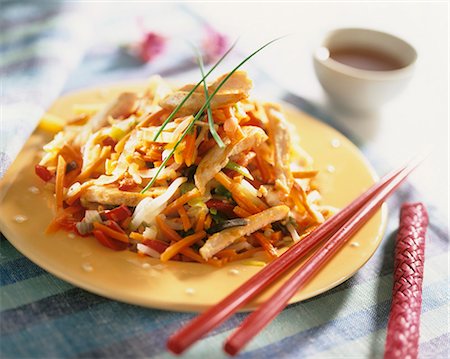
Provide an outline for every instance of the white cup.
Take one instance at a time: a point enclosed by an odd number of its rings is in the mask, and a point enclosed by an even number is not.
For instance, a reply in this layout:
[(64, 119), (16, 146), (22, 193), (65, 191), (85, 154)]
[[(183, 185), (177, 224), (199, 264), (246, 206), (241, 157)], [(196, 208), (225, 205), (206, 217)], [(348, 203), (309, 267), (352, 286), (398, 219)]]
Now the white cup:
[[(345, 28), (335, 30), (329, 33), (314, 54), (314, 66), (317, 77), (332, 101), (337, 105), (353, 112), (370, 112), (375, 110), (398, 94), (406, 85), (411, 78), (417, 57), (417, 53), (411, 45), (398, 37), (382, 32), (368, 29), (356, 28)], [(345, 48), (354, 48), (365, 49), (385, 55), (395, 59), (401, 65), (395, 69), (381, 71), (362, 69), (339, 62), (330, 56), (333, 52)]]

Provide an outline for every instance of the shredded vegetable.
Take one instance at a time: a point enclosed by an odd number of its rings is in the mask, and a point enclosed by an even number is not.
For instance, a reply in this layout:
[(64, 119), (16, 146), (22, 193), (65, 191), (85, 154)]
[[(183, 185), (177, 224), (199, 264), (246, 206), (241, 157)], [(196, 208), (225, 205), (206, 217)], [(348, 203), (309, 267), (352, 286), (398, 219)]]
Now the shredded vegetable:
[[(148, 89), (141, 93), (126, 92), (102, 107), (96, 104), (96, 110), (83, 112), (83, 121), (63, 119), (67, 124), (43, 149), (43, 156), (35, 168), (36, 175), (50, 187), (54, 186), (56, 215), (46, 231), (69, 230), (87, 239), (95, 237), (100, 244), (113, 250), (129, 250), (163, 261), (189, 261), (217, 266), (245, 259), (252, 263), (255, 253), (264, 253), (268, 261), (277, 257), (280, 249), (300, 240), (335, 212), (335, 208), (321, 204), (320, 189), (314, 181), (318, 173), (309, 154), (292, 141), (288, 125), (279, 106), (250, 99), (251, 81), (245, 72), (236, 70), (261, 48), (233, 70), (208, 84), (205, 79), (212, 71), (205, 72), (199, 59), (203, 79), (196, 84), (173, 89), (161, 78), (154, 76)], [(77, 104), (76, 117), (81, 108), (90, 109), (89, 105)]]

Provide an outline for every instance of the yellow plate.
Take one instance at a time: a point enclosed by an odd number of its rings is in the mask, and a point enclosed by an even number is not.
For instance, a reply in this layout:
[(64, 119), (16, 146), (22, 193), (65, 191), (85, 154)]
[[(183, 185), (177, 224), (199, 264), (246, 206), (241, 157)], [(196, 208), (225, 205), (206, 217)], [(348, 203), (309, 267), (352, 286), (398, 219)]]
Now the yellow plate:
[[(53, 217), (52, 204), (54, 200), (51, 192), (34, 173), (34, 165), (39, 161), (40, 149), (52, 137), (47, 133), (37, 130), (32, 135), (0, 184), (0, 229), (12, 244), (23, 254), (38, 265), (58, 277), (80, 287), (103, 296), (130, 303), (155, 308), (184, 311), (201, 311), (217, 302), (262, 268), (240, 263), (232, 263), (222, 268), (193, 263), (174, 263), (163, 264), (151, 258), (139, 256), (131, 252), (115, 252), (102, 246), (93, 238), (72, 237), (63, 231), (52, 235), (45, 235), (44, 230)], [(324, 204), (343, 207), (370, 186), (378, 177), (356, 147), (340, 133), (294, 108), (284, 105), (287, 118), (296, 126), (301, 137), (301, 144), (314, 158), (316, 168), (320, 170), (320, 184)], [(312, 297), (332, 288), (349, 278), (370, 258), (380, 243), (385, 227), (387, 211), (385, 205), (364, 227), (318, 274), (311, 282), (292, 299), (292, 303)], [(48, 112), (63, 117), (70, 117), (73, 104), (94, 104), (104, 102), (124, 89), (137, 90), (143, 86), (128, 84), (78, 92), (64, 96), (56, 101)], [(273, 288), (247, 306), (246, 310), (254, 308), (277, 289)]]

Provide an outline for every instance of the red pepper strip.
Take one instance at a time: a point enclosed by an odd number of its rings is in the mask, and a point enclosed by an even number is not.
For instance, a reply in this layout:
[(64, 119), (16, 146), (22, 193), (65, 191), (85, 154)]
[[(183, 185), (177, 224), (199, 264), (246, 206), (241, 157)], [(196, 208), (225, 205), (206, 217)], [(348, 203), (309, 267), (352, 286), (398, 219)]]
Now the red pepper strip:
[(111, 238), (122, 242), (127, 244), (129, 243), (129, 239), (126, 233), (125, 234), (121, 228), (120, 230), (122, 231), (117, 231), (106, 225), (98, 222), (93, 222), (94, 229), (100, 230), (101, 231), (107, 236)]
[(148, 239), (150, 240), (145, 240), (144, 239), (143, 244), (153, 249), (159, 253), (161, 254), (162, 253), (167, 249), (169, 245), (158, 240), (152, 240)]
[(125, 178), (119, 181), (119, 190), (124, 191), (131, 191), (137, 187), (137, 185), (132, 178)]
[(258, 240), (258, 241), (270, 258), (273, 259), (277, 258), (278, 256), (277, 250), (275, 248), (269, 240), (269, 239), (265, 237), (262, 233), (257, 232), (252, 235)]
[(128, 207), (124, 205), (115, 208), (114, 209), (105, 211), (104, 214), (106, 218), (112, 220), (116, 222), (120, 222), (131, 216), (132, 214)]
[(425, 236), (428, 223), (428, 218), (425, 206), (421, 203), (405, 203), (401, 209), (399, 230), (397, 236), (395, 250), (393, 298), (387, 330), (387, 335), (384, 359), (418, 358), (419, 336), (420, 320), (422, 297), (422, 288), (425, 253)]
[[(73, 217), (69, 215), (65, 215), (60, 218), (59, 217), (56, 221), (58, 228), (58, 229), (62, 229), (70, 232), (74, 232), (76, 229), (76, 225), (77, 221), (73, 219)], [(50, 232), (52, 231), (50, 230), (49, 230)]]
[(120, 225), (116, 222), (111, 220), (107, 220), (107, 221), (103, 223), (108, 227), (114, 230), (115, 231), (126, 234), (126, 233)]
[(100, 230), (95, 229), (94, 228), (93, 233), (96, 239), (103, 245), (108, 248), (118, 251), (125, 250), (128, 246), (128, 244), (112, 239), (107, 236)]
[(46, 167), (39, 165), (35, 165), (35, 171), (36, 175), (46, 182), (47, 182), (53, 178), (54, 177), (54, 173), (50, 172)]
[(107, 137), (102, 141), (102, 145), (105, 146), (112, 146), (110, 147), (114, 148), (118, 141), (117, 141), (112, 138), (108, 136), (109, 137)]
[(78, 233), (76, 229), (76, 223), (79, 222), (84, 215), (84, 209), (80, 206), (75, 205), (61, 210), (57, 213), (55, 217), (46, 229), (46, 233), (53, 233), (61, 229), (68, 231), (72, 231)]
[(235, 205), (225, 202), (221, 200), (213, 199), (211, 199), (206, 202), (207, 207), (210, 208), (215, 208), (217, 211), (222, 213), (226, 215), (227, 217), (232, 218), (236, 218), (236, 215), (233, 210), (234, 210)]
[[(164, 252), (169, 245), (161, 241), (157, 240), (146, 240), (142, 242), (144, 243), (143, 244), (151, 248), (160, 254)], [(178, 254), (176, 256), (172, 257), (172, 260), (177, 261), (181, 261), (182, 259), (182, 255)]]

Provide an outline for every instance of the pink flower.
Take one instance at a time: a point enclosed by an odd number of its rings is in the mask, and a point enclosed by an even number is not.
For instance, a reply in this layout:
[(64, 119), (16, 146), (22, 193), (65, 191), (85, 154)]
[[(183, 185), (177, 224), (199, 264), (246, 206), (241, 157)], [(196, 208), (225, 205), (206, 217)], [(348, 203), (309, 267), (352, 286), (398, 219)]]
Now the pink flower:
[(217, 31), (208, 25), (205, 30), (206, 30), (205, 36), (203, 40), (202, 48), (205, 62), (209, 62), (214, 60), (218, 58), (225, 53), (228, 47), (229, 43), (227, 36)]
[(166, 43), (166, 38), (154, 32), (145, 32), (143, 39), (137, 46), (137, 56), (144, 62), (149, 62), (159, 55), (164, 51)]

